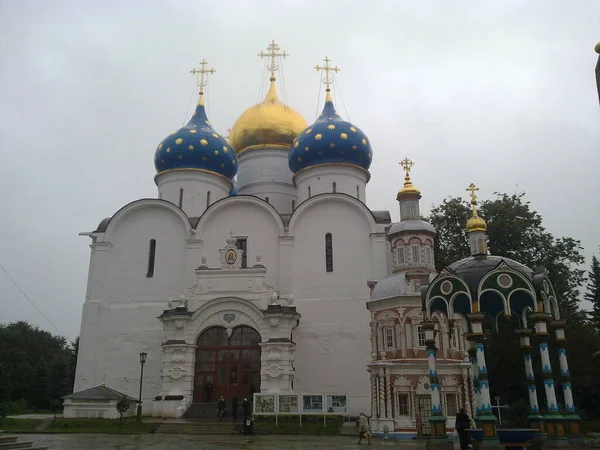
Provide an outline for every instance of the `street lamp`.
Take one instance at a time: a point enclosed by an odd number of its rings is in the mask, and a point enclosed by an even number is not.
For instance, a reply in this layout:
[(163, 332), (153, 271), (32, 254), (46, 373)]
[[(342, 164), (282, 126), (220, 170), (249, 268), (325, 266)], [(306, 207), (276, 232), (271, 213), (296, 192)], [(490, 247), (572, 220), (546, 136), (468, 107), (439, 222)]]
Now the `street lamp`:
[(139, 354), (140, 358), (141, 371), (140, 380), (139, 397), (138, 401), (137, 416), (137, 421), (141, 423), (142, 407), (142, 389), (143, 377), (144, 365), (146, 361), (147, 354), (146, 352), (142, 352)]

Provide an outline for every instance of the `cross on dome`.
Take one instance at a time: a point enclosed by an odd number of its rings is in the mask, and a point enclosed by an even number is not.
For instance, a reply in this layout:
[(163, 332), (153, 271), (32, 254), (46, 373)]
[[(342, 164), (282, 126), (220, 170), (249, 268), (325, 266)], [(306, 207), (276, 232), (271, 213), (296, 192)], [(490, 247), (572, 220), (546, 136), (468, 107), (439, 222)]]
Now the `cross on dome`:
[(479, 188), (473, 183), (471, 183), (467, 189), (465, 190), (469, 192), (470, 192), (471, 199), (471, 203), (472, 205), (476, 205), (477, 199), (476, 191), (479, 191)]
[(402, 166), (405, 171), (407, 177), (408, 177), (412, 167), (414, 164), (414, 162), (406, 157), (399, 163)]
[(290, 55), (284, 51), (278, 54), (280, 48), (273, 39), (267, 48), (267, 52), (262, 51), (257, 55), (262, 58), (269, 58), (272, 60), (267, 64), (267, 68), (271, 73), (271, 78), (274, 79), (275, 77), (275, 73), (279, 67), (277, 63), (277, 57), (285, 58)]
[(316, 65), (315, 68), (318, 71), (323, 71), (324, 74), (321, 80), (325, 84), (327, 93), (330, 91), (330, 87), (333, 82), (333, 75), (329, 72), (333, 72), (338, 73), (341, 69), (336, 66), (332, 68), (329, 64), (331, 60), (326, 56), (323, 60), (326, 64), (323, 66)]
[(204, 59), (199, 63), (200, 67), (199, 69), (194, 68), (189, 72), (194, 75), (199, 74), (198, 81), (198, 86), (201, 95), (203, 93), (203, 89), (207, 84), (207, 74), (213, 74), (217, 71), (214, 68), (206, 69), (206, 65), (209, 63)]

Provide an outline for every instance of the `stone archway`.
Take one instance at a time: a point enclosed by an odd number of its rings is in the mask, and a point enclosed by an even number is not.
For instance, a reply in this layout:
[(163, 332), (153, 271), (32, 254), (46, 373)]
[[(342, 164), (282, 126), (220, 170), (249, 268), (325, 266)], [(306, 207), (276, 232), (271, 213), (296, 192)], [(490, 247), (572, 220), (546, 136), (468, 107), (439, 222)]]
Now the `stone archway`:
[(198, 336), (195, 362), (193, 403), (206, 402), (215, 402), (221, 395), (228, 401), (236, 395), (241, 399), (245, 397), (251, 397), (254, 392), (260, 392), (261, 349), (260, 345), (261, 336), (253, 327), (241, 325), (236, 327), (228, 329), (222, 326), (214, 326), (206, 329)]

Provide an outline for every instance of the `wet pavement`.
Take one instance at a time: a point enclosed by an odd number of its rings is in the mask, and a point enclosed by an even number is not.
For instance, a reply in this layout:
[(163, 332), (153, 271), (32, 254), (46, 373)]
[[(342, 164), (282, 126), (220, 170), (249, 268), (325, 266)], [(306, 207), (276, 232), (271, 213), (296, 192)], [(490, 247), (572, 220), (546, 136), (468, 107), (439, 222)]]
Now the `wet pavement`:
[(425, 441), (391, 440), (373, 439), (370, 447), (365, 441), (359, 446), (355, 437), (345, 436), (253, 436), (198, 436), (145, 434), (141, 435), (118, 435), (96, 434), (59, 435), (55, 434), (32, 434), (20, 436), (19, 440), (35, 441), (36, 447), (45, 446), (52, 450), (186, 450), (190, 449), (205, 450), (243, 449), (254, 450), (340, 450), (364, 448), (375, 449), (425, 449)]

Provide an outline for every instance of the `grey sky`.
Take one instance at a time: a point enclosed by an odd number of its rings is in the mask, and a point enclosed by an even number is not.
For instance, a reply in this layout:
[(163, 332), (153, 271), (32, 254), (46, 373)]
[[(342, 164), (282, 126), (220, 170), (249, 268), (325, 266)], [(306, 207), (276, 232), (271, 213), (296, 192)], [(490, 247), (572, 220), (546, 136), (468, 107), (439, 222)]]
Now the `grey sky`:
[[(600, 2), (596, 1), (313, 1), (60, 1), (0, 0), (0, 189), (2, 193), (0, 260), (20, 285), (70, 340), (78, 334), (89, 261), (89, 239), (77, 234), (94, 229), (100, 220), (136, 198), (155, 197), (153, 158), (156, 145), (184, 122), (196, 84), (188, 71), (205, 57), (216, 70), (208, 89), (209, 116), (214, 127), (223, 133), (247, 107), (255, 103), (264, 80), (263, 63), (256, 55), (274, 38), (291, 56), (284, 63), (285, 91), (279, 83), (280, 96), (312, 122), (317, 111), (319, 76), (313, 68), (326, 54), (342, 69), (336, 81), (350, 119), (371, 137), (374, 155), (367, 195), (370, 208), (390, 210), (395, 221), (399, 218), (395, 194), (403, 183), (398, 161), (406, 155), (414, 160), (413, 181), (423, 192), (423, 210), (449, 196), (465, 195), (466, 186), (472, 181), (480, 186), (483, 199), (496, 192), (524, 191), (550, 232), (582, 239), (588, 259), (600, 245), (600, 203), (598, 173), (600, 158), (600, 113), (593, 75), (596, 58), (593, 48), (600, 39)], [(0, 271), (0, 323), (23, 319), (55, 332)], [(346, 116), (339, 94), (336, 109)]]

